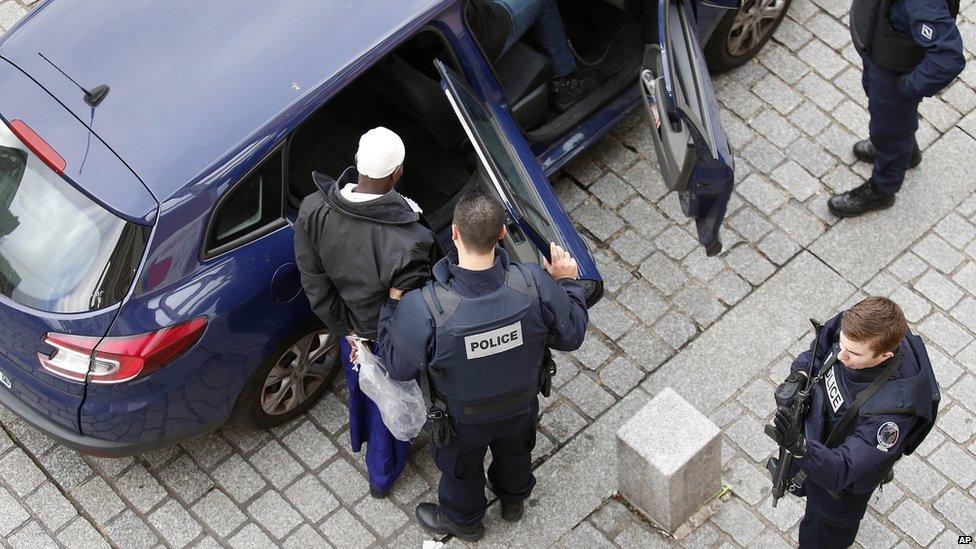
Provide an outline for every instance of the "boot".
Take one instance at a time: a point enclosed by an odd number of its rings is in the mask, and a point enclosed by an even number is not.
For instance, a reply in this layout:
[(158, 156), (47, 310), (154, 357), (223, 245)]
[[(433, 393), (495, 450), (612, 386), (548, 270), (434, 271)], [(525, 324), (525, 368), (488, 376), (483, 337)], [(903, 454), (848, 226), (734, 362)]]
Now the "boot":
[[(861, 161), (873, 164), (876, 156), (874, 145), (868, 140), (863, 140), (854, 144), (853, 149), (853, 153), (856, 158)], [(916, 142), (913, 147), (912, 157), (909, 164), (909, 168), (914, 168), (918, 166), (922, 159), (922, 154)]]
[(874, 188), (873, 184), (870, 180), (851, 190), (833, 197), (828, 200), (828, 208), (833, 214), (839, 217), (855, 217), (871, 211), (886, 209), (895, 204), (895, 196), (884, 194)]
[(425, 502), (417, 505), (415, 512), (416, 517), (420, 525), (428, 532), (439, 535), (453, 535), (465, 541), (476, 542), (484, 536), (484, 527), (481, 521), (469, 526), (459, 525), (443, 515), (439, 505), (433, 503)]
[(516, 522), (522, 518), (524, 511), (524, 505), (522, 500), (517, 502), (511, 503), (501, 502), (501, 517), (508, 522)]

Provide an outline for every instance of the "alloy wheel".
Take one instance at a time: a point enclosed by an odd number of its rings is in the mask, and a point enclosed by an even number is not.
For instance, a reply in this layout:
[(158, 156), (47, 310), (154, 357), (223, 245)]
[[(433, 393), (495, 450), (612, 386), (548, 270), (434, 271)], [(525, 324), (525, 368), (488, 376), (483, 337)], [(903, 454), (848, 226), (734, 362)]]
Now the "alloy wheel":
[(729, 30), (726, 40), (726, 47), (730, 55), (737, 56), (746, 55), (763, 42), (766, 37), (775, 30), (778, 19), (788, 4), (787, 0), (746, 0), (738, 12)]
[(330, 334), (328, 330), (318, 330), (299, 339), (282, 354), (271, 369), (262, 384), (261, 405), (265, 413), (274, 416), (290, 412), (307, 400), (329, 378), (330, 370), (336, 366), (335, 358), (338, 352), (338, 339)]

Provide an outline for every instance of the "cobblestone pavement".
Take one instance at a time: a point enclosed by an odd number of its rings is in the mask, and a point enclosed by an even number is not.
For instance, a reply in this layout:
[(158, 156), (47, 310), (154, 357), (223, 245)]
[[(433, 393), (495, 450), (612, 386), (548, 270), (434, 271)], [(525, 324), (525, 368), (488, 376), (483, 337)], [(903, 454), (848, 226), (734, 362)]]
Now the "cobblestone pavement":
[[(674, 197), (665, 193), (646, 128), (636, 116), (569, 168), (555, 185), (564, 205), (589, 239), (606, 281), (606, 297), (593, 311), (589, 338), (577, 353), (559, 356), (558, 393), (544, 402), (536, 460), (539, 483), (524, 520), (515, 526), (500, 521), (495, 505), (489, 512), (486, 545), (593, 547), (720, 546), (782, 546), (794, 543), (804, 503), (788, 498), (772, 509), (762, 464), (773, 449), (760, 430), (771, 414), (771, 390), (808, 338), (806, 317), (826, 318), (866, 294), (890, 295), (904, 307), (913, 328), (925, 337), (944, 391), (939, 425), (916, 455), (899, 462), (894, 482), (873, 500), (857, 542), (866, 547), (954, 545), (958, 534), (976, 534), (976, 179), (971, 172), (976, 154), (976, 5), (964, 0), (960, 22), (970, 62), (963, 76), (937, 98), (924, 100), (918, 139), (927, 159), (910, 174), (897, 205), (886, 213), (840, 222), (826, 212), (828, 193), (851, 188), (870, 171), (851, 156), (850, 145), (866, 133), (867, 119), (857, 56), (850, 44), (846, 23), (849, 0), (794, 0), (787, 19), (757, 59), (715, 81), (722, 119), (736, 150), (738, 185), (724, 229), (725, 253), (707, 260), (696, 243)], [(173, 448), (122, 460), (87, 458), (50, 441), (5, 410), (0, 417), (0, 544), (16, 547), (272, 546), (315, 547), (418, 546), (423, 536), (411, 516), (416, 503), (436, 497), (436, 472), (429, 454), (418, 445), (390, 500), (370, 499), (362, 457), (350, 453), (343, 391), (337, 390), (299, 421), (267, 432), (226, 429)], [(673, 387), (723, 428), (724, 480), (732, 489), (668, 540), (612, 497), (615, 487), (613, 431), (664, 386)], [(0, 32), (26, 14), (30, 0), (0, 0)]]

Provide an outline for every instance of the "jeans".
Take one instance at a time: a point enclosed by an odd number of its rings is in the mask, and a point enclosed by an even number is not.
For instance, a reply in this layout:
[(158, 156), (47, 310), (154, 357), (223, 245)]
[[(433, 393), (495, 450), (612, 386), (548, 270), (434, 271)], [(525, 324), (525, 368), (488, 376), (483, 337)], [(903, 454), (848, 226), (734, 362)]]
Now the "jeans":
[(495, 0), (496, 3), (504, 7), (510, 16), (510, 26), (507, 41), (503, 49), (502, 54), (508, 51), (514, 44), (531, 30), (533, 30), (532, 38), (544, 49), (550, 60), (555, 78), (566, 76), (576, 70), (576, 61), (571, 50), (562, 20), (555, 0)]
[(874, 64), (870, 59), (862, 57), (863, 63), (862, 86), (868, 98), (869, 124), (869, 138), (875, 149), (876, 154), (871, 178), (877, 190), (888, 195), (893, 195), (900, 190), (915, 147), (915, 133), (918, 127), (918, 112), (919, 100), (907, 97), (898, 90), (898, 79), (901, 75)]

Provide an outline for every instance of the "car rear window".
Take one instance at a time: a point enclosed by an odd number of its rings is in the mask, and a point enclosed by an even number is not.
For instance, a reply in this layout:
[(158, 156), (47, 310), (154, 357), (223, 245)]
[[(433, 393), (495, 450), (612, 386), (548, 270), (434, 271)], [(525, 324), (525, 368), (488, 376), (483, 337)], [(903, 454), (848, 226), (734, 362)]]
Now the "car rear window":
[(77, 190), (46, 165), (17, 138), (4, 123), (0, 123), (0, 294), (28, 307), (50, 312), (73, 313), (89, 311), (114, 305), (125, 297), (146, 246), (148, 229), (117, 217)]

